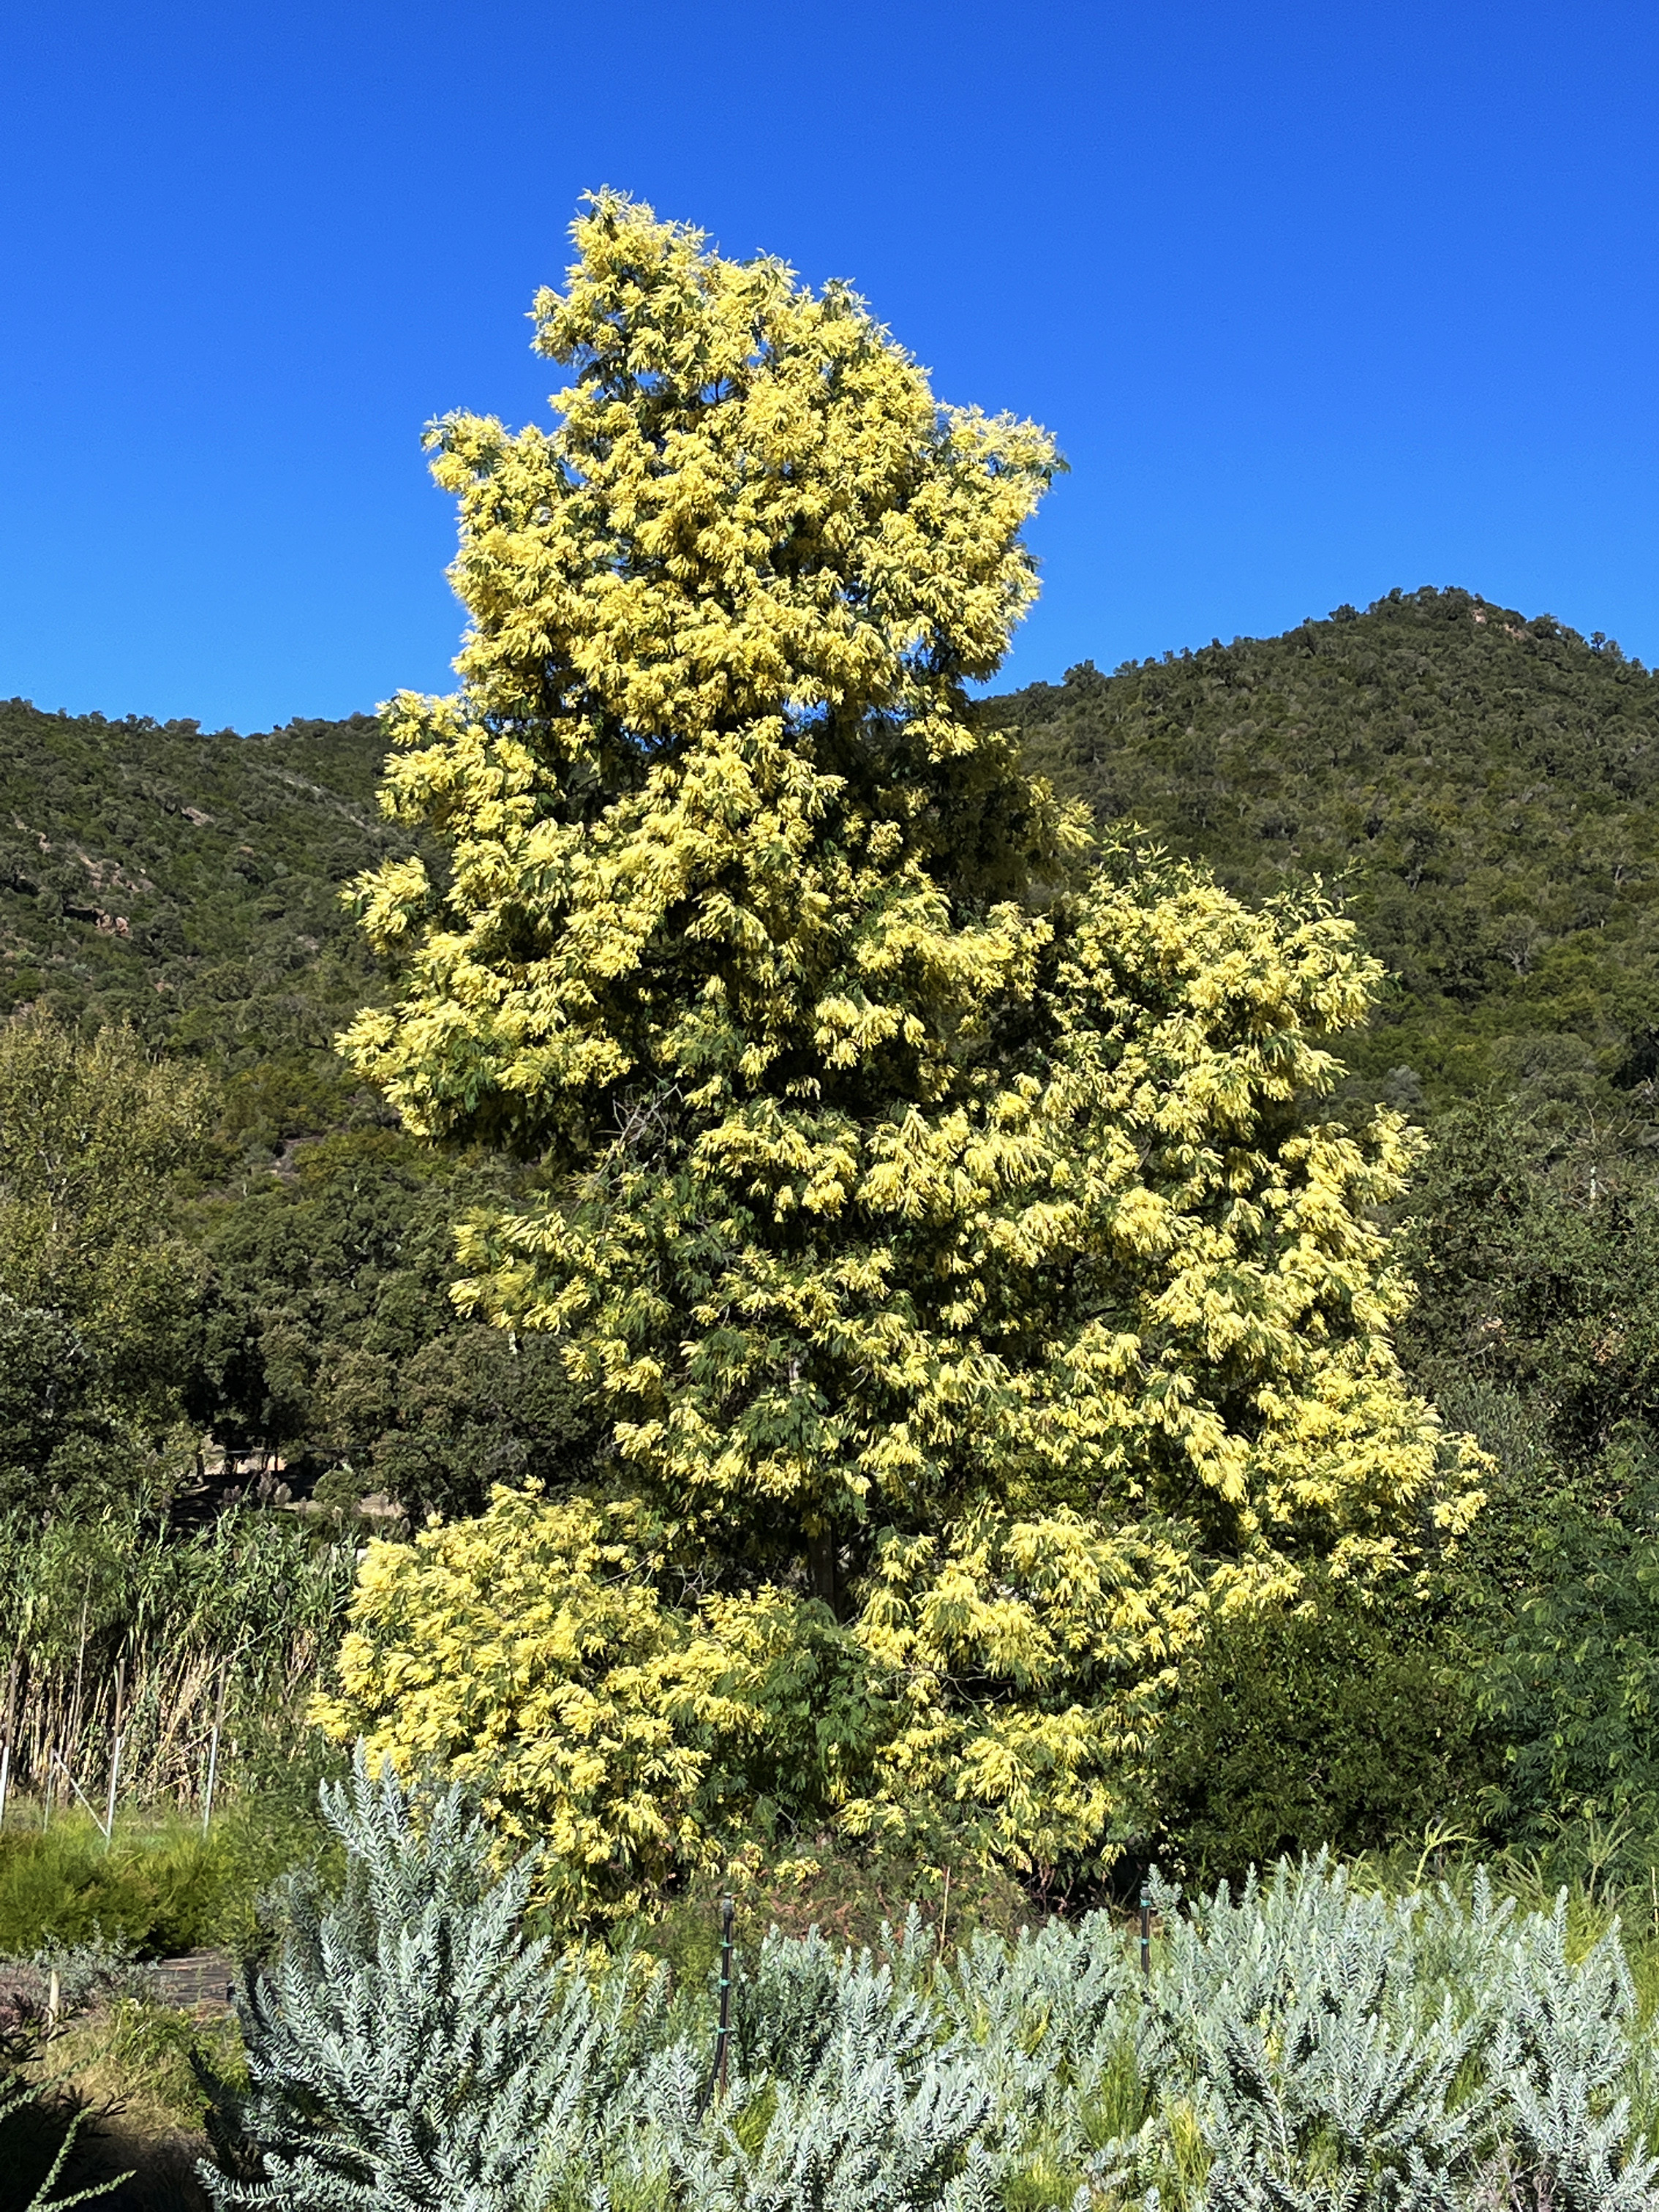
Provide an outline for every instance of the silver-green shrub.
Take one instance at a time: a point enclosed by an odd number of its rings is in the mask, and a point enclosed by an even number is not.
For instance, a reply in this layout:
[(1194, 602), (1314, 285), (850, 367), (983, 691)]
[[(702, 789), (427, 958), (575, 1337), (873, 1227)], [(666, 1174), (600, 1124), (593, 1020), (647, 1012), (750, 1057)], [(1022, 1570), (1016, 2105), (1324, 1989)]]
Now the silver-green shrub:
[(1491, 2071), (1504, 2100), (1505, 2147), (1522, 2169), (1547, 2179), (1556, 2212), (1650, 2212), (1659, 2201), (1659, 2161), (1637, 2144), (1631, 2119), (1637, 2002), (1617, 1931), (1609, 1931), (1575, 1964), (1568, 1962), (1565, 1898), (1560, 1898), (1552, 1915), (1532, 1915), (1505, 1938)]
[(1635, 2139), (1629, 2090), (1636, 2062), (1634, 1999), (1615, 1930), (1574, 1964), (1567, 1957), (1565, 1905), (1519, 1919), (1480, 1875), (1467, 1908), (1445, 1889), (1393, 1898), (1360, 1892), (1323, 1856), (1180, 1911), (1171, 1891), (1158, 1893), (1166, 1933), (1139, 2022), (1137, 2057), (1153, 2110), (1139, 2130), (1103, 2145), (1078, 2197), (1079, 2212), (1103, 2197), (1157, 2203), (1171, 2194), (1205, 2212), (1429, 2212), (1486, 2201), (1496, 2171), (1524, 2177), (1537, 2200), (1561, 2212), (1632, 2212), (1656, 2203), (1659, 2165)]
[(1156, 1970), (1143, 1984), (1121, 1933), (1104, 1913), (1000, 1942), (982, 1935), (946, 1960), (914, 1913), (880, 1960), (772, 1933), (738, 1977), (723, 2087), (711, 2080), (712, 2008), (696, 1990), (670, 2002), (665, 1971), (641, 1957), (555, 1959), (521, 1933), (532, 1865), (490, 1874), (484, 1831), (453, 1791), (422, 1802), (361, 1768), (325, 1805), (348, 1855), (341, 1894), (293, 1890), (288, 1942), (271, 1978), (252, 1982), (242, 2004), (252, 2083), (241, 2119), (249, 2144), (238, 2171), (208, 2175), (221, 2212), (1473, 2212), (1522, 2204), (1558, 2212), (1630, 2212), (1659, 2205), (1659, 2168), (1632, 2119), (1645, 2043), (1616, 1929), (1574, 1959), (1564, 1909), (1521, 1917), (1480, 1878), (1467, 1905), (1444, 1888), (1395, 1898), (1365, 1893), (1322, 1857), (1188, 1905), (1161, 1886)]

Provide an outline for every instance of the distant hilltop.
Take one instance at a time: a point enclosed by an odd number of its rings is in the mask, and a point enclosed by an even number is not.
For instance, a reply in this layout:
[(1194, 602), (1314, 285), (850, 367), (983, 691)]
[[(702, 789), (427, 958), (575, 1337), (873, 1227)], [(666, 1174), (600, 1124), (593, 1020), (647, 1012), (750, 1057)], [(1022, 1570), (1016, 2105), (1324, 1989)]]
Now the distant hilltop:
[(1040, 684), (983, 702), (981, 714), (1022, 731), (1031, 762), (1106, 822), (1130, 817), (1172, 849), (1206, 861), (1230, 889), (1255, 902), (1322, 878), (1395, 977), (1370, 1032), (1343, 1047), (1361, 1088), (1412, 1107), (1499, 1087), (1579, 1102), (1625, 1100), (1646, 1116), (1659, 1051), (1659, 678), (1601, 635), (1587, 639), (1547, 616), (1528, 618), (1459, 589), (1393, 592), (1361, 613), (1348, 605), (1269, 640), (1240, 639), (1100, 672), (1086, 663), (1059, 685)]

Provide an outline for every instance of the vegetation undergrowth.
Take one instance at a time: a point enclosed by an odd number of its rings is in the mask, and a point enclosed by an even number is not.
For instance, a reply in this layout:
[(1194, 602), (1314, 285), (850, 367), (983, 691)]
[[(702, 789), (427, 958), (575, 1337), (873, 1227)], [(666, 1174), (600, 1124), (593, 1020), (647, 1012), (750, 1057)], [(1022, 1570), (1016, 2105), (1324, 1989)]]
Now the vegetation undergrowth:
[(488, 1832), (455, 1789), (430, 1796), (359, 1765), (350, 1783), (325, 1793), (347, 1861), (338, 1890), (295, 1888), (283, 1954), (241, 2001), (247, 2083), (215, 2090), (219, 2207), (392, 2212), (511, 2204), (520, 2212), (603, 2202), (665, 2211), (859, 2205), (869, 2212), (1166, 2205), (1217, 2212), (1406, 2212), (1485, 2205), (1501, 2184), (1571, 2212), (1646, 2212), (1659, 2179), (1659, 2087), (1637, 1985), (1617, 1927), (1560, 1895), (1534, 1910), (1501, 1894), (1486, 1871), (1385, 1890), (1322, 1855), (1188, 1901), (1155, 1874), (1148, 1881), (1158, 1930), (1143, 1973), (1129, 1929), (1108, 1911), (951, 1945), (914, 1908), (874, 1952), (773, 1931), (741, 1947), (724, 2013), (714, 1976), (623, 1948), (556, 1953), (524, 1931), (533, 1862), (499, 1870)]
[(209, 2068), (214, 2080), (234, 2084), (246, 2077), (236, 2021), (211, 2008), (179, 2009), (140, 1996), (128, 1995), (71, 2007), (50, 2030), (37, 2014), (8, 2034), (11, 2105), (0, 2097), (0, 2203), (15, 2212), (45, 2191), (42, 2210), (89, 2198), (107, 2204), (110, 2212), (204, 2212), (209, 2201), (197, 2171), (210, 2146), (204, 2129), (211, 2106), (202, 2069)]
[(204, 1834), (199, 1817), (177, 1809), (135, 1809), (118, 1814), (107, 1844), (99, 1822), (84, 1808), (55, 1811), (49, 1826), (41, 1826), (40, 1804), (14, 1802), (0, 1834), (0, 1957), (25, 1958), (43, 1948), (84, 1945), (100, 1937), (123, 1942), (138, 1957), (160, 1958), (216, 1947), (241, 1956), (263, 1941), (259, 1900), (285, 1871), (315, 1856), (325, 1841), (313, 1802), (316, 1777), (333, 1762), (313, 1756), (282, 1784), (272, 1776), (264, 1789), (248, 1788), (221, 1809)]
[[(1212, 2187), (1219, 2123), (1192, 2094), (1165, 2094), (1167, 2069), (1220, 2063), (1214, 2051), (1166, 2050), (1170, 2003), (1186, 2019), (1194, 1998), (1176, 1973), (1186, 1930), (1223, 1910), (1213, 1894), (1188, 1904), (1154, 1875), (1150, 1990), (1139, 1981), (1133, 1911), (1073, 1909), (1044, 1915), (1024, 1893), (966, 1869), (821, 1849), (819, 1856), (734, 1866), (736, 1999), (723, 2142), (757, 2187), (781, 2149), (769, 2136), (787, 2081), (756, 2080), (757, 2053), (811, 2046), (815, 2007), (830, 2003), (845, 2031), (849, 1987), (860, 2033), (884, 2007), (918, 2006), (900, 2068), (968, 2051), (1022, 2068), (1018, 2125), (982, 2134), (946, 2163), (963, 2186), (979, 2154), (997, 2162), (979, 2178), (1006, 2212), (1066, 2212), (1080, 2188), (1114, 2203), (1132, 2162), (1137, 2197), (1155, 2185), (1164, 2205), (1230, 2203)], [(458, 1798), (425, 1804), (362, 1774), (331, 1806), (333, 1858), (319, 1876), (289, 1882), (276, 1925), (286, 1946), (242, 2002), (257, 2073), (278, 2049), (307, 2108), (374, 2077), (390, 2112), (411, 2089), (398, 2069), (430, 2043), (433, 2094), (461, 2034), (495, 2048), (580, 1980), (631, 2064), (648, 2063), (655, 2095), (670, 2055), (692, 2107), (708, 2098), (715, 2052), (721, 1887), (702, 1883), (660, 1903), (652, 1916), (568, 1950), (538, 1939), (538, 1917)], [(1341, 1863), (1325, 1856), (1256, 1879), (1222, 1913), (1249, 1954), (1266, 1920), (1287, 1973), (1334, 1973), (1325, 1998), (1354, 2021), (1390, 2018), (1388, 1978), (1344, 1982), (1367, 1945), (1395, 1945), (1389, 1975), (1418, 1980), (1419, 2026), (1449, 1991), (1470, 2017), (1503, 1929), (1528, 1927), (1533, 1965), (1556, 1958), (1553, 2003), (1577, 2003), (1587, 1971), (1604, 1976), (1586, 2033), (1615, 2035), (1619, 2085), (1586, 2086), (1587, 2108), (1605, 2120), (1624, 2094), (1630, 2160), (1659, 2148), (1659, 2075), (1647, 2059), (1659, 1990), (1659, 1876), (1621, 1881), (1601, 1838), (1563, 1837), (1557, 1853), (1506, 1854), (1490, 1869), (1456, 1830), (1432, 1823), (1419, 1840)], [(77, 2006), (51, 2047), (50, 2069), (92, 2112), (68, 2174), (77, 2182), (133, 2168), (116, 2206), (192, 2212), (204, 2202), (193, 2174), (210, 2115), (218, 2151), (249, 2183), (257, 2138), (238, 2024), (170, 2010), (115, 1975), (112, 2001), (83, 1997), (70, 1960), (63, 1984)], [(1093, 1975), (1113, 1999), (1056, 2060), (1054, 2007), (1084, 2002)], [(1445, 2203), (1485, 2206), (1503, 2147), (1491, 2137)], [(1354, 2179), (1321, 2122), (1301, 2130), (1308, 2176)], [(615, 2203), (689, 2205), (695, 2177), (677, 2167), (637, 2198), (612, 2174)], [(496, 2081), (459, 2128), (517, 2126), (512, 2096)], [(353, 2203), (403, 2212), (427, 2198), (399, 2193), (381, 2173)], [(1598, 2193), (1551, 2200), (1611, 2209), (1627, 2203), (1615, 2172)], [(1386, 2175), (1369, 2179), (1355, 2203), (1394, 2212)], [(896, 2124), (892, 2097), (861, 2154), (880, 2160), (880, 2128)], [(284, 2182), (284, 2207), (333, 2206)], [(1488, 2021), (1486, 2056), (1505, 2056), (1508, 2030)], [(809, 2124), (836, 2128), (818, 2081)], [(1491, 2088), (1478, 2065), (1462, 2073), (1460, 2094)], [(507, 1990), (497, 1978), (520, 1957), (535, 1967)], [(1347, 1966), (1319, 1963), (1331, 1929)], [(550, 2149), (541, 2136), (519, 2145), (523, 2160)], [(289, 2043), (271, 2042), (286, 2008)], [(399, 2019), (413, 2037), (398, 2058)]]

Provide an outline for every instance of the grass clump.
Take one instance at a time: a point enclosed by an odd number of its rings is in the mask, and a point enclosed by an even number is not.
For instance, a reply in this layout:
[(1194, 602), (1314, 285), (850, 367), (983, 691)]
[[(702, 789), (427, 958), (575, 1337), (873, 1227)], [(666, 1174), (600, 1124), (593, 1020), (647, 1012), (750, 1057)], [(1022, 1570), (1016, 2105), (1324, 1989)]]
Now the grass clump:
[(314, 1856), (325, 1838), (316, 1814), (301, 1799), (251, 1790), (204, 1833), (199, 1819), (172, 1809), (136, 1810), (118, 1817), (107, 1843), (96, 1821), (82, 1810), (55, 1816), (48, 1827), (27, 1824), (30, 1808), (0, 1832), (0, 1957), (26, 1958), (42, 1949), (85, 1946), (101, 1938), (123, 1944), (137, 1957), (161, 1958), (210, 1948), (243, 1954), (262, 1943), (259, 1899), (283, 1872)]
[(199, 1824), (178, 1815), (145, 1815), (120, 1822), (108, 1844), (88, 1814), (60, 1817), (46, 1831), (10, 1829), (0, 1836), (0, 1953), (22, 1958), (43, 1948), (88, 1945), (101, 1936), (118, 1940), (146, 1956), (186, 1952), (216, 1942), (234, 1913), (235, 1855), (228, 1838), (203, 1835)]

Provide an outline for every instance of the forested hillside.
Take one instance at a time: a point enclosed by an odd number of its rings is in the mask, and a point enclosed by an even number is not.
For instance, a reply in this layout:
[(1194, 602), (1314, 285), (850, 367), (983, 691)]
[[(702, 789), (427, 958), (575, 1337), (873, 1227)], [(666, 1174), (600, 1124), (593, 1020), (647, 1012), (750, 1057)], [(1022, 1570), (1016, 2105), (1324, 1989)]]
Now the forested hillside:
[(1243, 639), (1121, 667), (1108, 678), (1085, 662), (1058, 685), (1040, 684), (987, 702), (981, 712), (1023, 732), (1030, 758), (1104, 821), (1131, 817), (1176, 852), (1208, 861), (1228, 887), (1255, 902), (1317, 877), (1342, 901), (1395, 978), (1369, 1034), (1345, 1054), (1364, 1085), (1404, 1104), (1446, 1103), (1492, 1088), (1602, 1105), (1653, 1077), (1659, 1043), (1659, 678), (1599, 637), (1588, 641), (1546, 616), (1529, 619), (1460, 590), (1394, 592), (1361, 614), (1348, 607), (1271, 640)]
[(408, 841), (380, 817), (374, 796), (383, 749), (374, 718), (300, 722), (261, 736), (203, 732), (194, 723), (48, 714), (15, 699), (0, 707), (0, 771), (7, 799), (0, 829), (0, 1005), (38, 1004), (82, 1026), (128, 1021), (156, 1048), (213, 1063), (220, 1079), (219, 1122), (225, 1132), (268, 1146), (328, 1127), (345, 1112), (351, 1088), (331, 1054), (331, 1034), (374, 989), (376, 977), (339, 894), (364, 866), (406, 848)]
[[(981, 704), (987, 720), (1020, 729), (1030, 759), (1104, 822), (1128, 817), (1254, 902), (1318, 878), (1346, 906), (1393, 975), (1379, 1016), (1346, 1055), (1363, 1086), (1418, 1110), (1492, 1089), (1563, 1101), (1639, 1103), (1659, 1055), (1659, 680), (1608, 642), (1452, 591), (1419, 590), (1267, 638), (1238, 640), (1101, 673), (1091, 665)], [(12, 1006), (37, 1001), (76, 1021), (131, 1020), (160, 1047), (226, 1064), (229, 1122), (264, 1142), (317, 1132), (344, 1111), (349, 1089), (328, 1048), (333, 1031), (376, 990), (377, 976), (338, 895), (353, 876), (410, 842), (374, 805), (383, 744), (373, 717), (302, 722), (246, 739), (184, 724), (47, 714), (15, 700), (0, 708), (7, 820), (0, 830), (0, 992)]]

